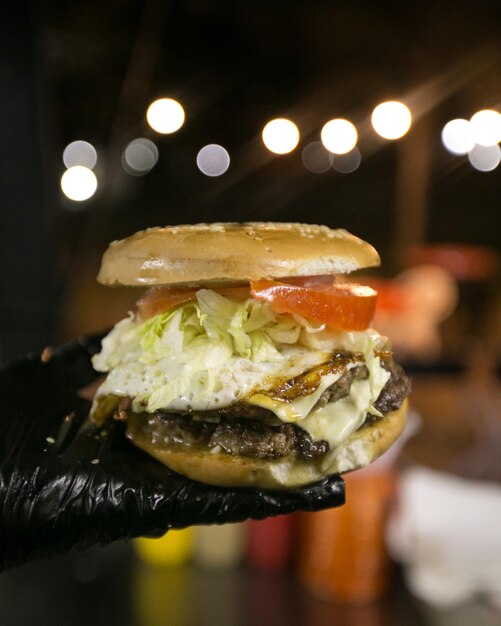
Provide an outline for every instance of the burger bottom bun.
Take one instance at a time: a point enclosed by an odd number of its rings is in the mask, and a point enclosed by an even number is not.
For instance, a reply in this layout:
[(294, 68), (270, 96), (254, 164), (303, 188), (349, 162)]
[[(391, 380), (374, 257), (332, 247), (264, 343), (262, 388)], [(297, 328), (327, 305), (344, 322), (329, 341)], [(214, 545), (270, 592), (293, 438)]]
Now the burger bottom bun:
[(231, 455), (224, 453), (214, 453), (209, 450), (201, 450), (173, 448), (162, 448), (157, 445), (153, 445), (141, 427), (141, 420), (128, 417), (127, 436), (135, 445), (178, 473), (203, 483), (226, 487), (257, 487), (273, 489), (281, 489), (294, 488), (320, 480), (331, 474), (346, 473), (365, 466), (376, 459), (388, 449), (401, 433), (405, 425), (407, 409), (407, 399), (399, 409), (363, 426), (336, 448), (320, 461), (282, 460), (270, 460)]

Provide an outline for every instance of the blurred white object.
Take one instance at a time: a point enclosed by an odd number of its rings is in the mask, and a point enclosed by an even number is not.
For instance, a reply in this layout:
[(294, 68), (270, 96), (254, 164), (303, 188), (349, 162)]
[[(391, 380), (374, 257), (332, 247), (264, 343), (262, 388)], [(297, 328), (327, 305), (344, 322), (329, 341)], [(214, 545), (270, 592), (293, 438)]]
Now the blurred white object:
[(501, 486), (489, 483), (464, 479), (423, 468), (408, 470), (401, 478), (398, 509), (391, 519), (388, 528), (388, 541), (390, 552), (394, 559), (403, 563), (407, 582), (412, 592), (419, 598), (432, 605), (443, 606), (453, 606), (468, 601), (480, 593), (494, 604), (501, 608)]
[(202, 525), (193, 527), (194, 535), (194, 551), (193, 558), (196, 565), (211, 569), (223, 569), (235, 567), (239, 565), (244, 555), (246, 543), (246, 527), (244, 523), (229, 524), (208, 526)]

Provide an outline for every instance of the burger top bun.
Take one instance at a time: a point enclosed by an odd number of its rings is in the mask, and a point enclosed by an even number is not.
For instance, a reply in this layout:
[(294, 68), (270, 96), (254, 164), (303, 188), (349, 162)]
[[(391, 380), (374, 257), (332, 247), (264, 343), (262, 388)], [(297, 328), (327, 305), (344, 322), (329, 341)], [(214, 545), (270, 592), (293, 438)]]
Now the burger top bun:
[(128, 238), (111, 243), (104, 255), (97, 280), (104, 285), (155, 286), (176, 284), (199, 285), (225, 281), (245, 281), (257, 279), (342, 273), (347, 273), (358, 269), (379, 265), (380, 261), (379, 255), (371, 245), (342, 229), (331, 229), (325, 226), (294, 223), (250, 222), (184, 225), (152, 228), (138, 232)]

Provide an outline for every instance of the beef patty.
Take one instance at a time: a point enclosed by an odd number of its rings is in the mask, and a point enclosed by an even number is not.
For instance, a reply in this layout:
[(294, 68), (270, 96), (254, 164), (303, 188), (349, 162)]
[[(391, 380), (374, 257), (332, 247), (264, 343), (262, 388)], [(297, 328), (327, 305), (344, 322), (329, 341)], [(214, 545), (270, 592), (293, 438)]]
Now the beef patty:
[[(314, 441), (310, 434), (296, 424), (284, 423), (271, 411), (241, 401), (231, 406), (218, 410), (186, 414), (171, 413), (159, 411), (151, 414), (145, 414), (144, 431), (154, 443), (195, 447), (207, 447), (215, 451), (220, 450), (232, 455), (243, 456), (265, 459), (276, 459), (286, 457), (308, 460), (324, 455), (329, 449), (329, 444), (324, 440)], [(383, 414), (398, 409), (406, 396), (410, 393), (410, 381), (400, 366), (393, 361), (390, 354), (381, 355), (381, 364), (391, 375), (375, 404), (375, 408)], [(338, 380), (321, 395), (316, 407), (320, 407), (349, 395), (351, 385), (354, 380), (367, 378), (369, 372), (364, 364), (346, 370)], [(367, 424), (380, 418), (369, 413), (366, 419)], [(116, 418), (123, 419), (123, 409), (119, 415), (115, 413)]]

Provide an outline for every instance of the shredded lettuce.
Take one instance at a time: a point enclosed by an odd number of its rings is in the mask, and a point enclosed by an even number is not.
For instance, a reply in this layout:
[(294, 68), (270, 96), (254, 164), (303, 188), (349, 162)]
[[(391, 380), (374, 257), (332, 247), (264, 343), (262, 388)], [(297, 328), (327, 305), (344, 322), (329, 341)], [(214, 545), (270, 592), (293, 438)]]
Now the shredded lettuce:
[(244, 302), (234, 302), (211, 290), (201, 288), (196, 295), (196, 301), (188, 303), (144, 321), (137, 319), (132, 315), (118, 323), (103, 341), (101, 352), (93, 357), (93, 364), (96, 370), (110, 373), (107, 387), (118, 390), (118, 380), (130, 382), (131, 377), (140, 377), (145, 385), (138, 385), (134, 402), (135, 408), (150, 411), (167, 406), (174, 398), (204, 395), (209, 396), (218, 384), (217, 374), (232, 357), (239, 357), (256, 363), (265, 362), (276, 362), (283, 359), (280, 349), (280, 344), (296, 344), (301, 331), (300, 325), (290, 317), (275, 314), (268, 304), (249, 299)]
[[(134, 395), (133, 408), (137, 411), (145, 410), (150, 412), (167, 407), (181, 398), (188, 408), (196, 398), (198, 407), (228, 384), (228, 377), (232, 377), (231, 364), (236, 359), (244, 360), (250, 374), (260, 365), (283, 362), (285, 350), (299, 346), (305, 351), (341, 348), (364, 353), (371, 376), (374, 375), (373, 392), (381, 386), (383, 373), (374, 351), (381, 344), (381, 336), (367, 331), (356, 333), (335, 333), (296, 316), (282, 315), (273, 312), (267, 303), (249, 299), (243, 302), (235, 302), (211, 290), (201, 289), (196, 294), (196, 300), (143, 321), (132, 314), (117, 324), (103, 341), (101, 352), (92, 358), (95, 370), (110, 373), (98, 394)], [(243, 394), (249, 389), (241, 385)]]

